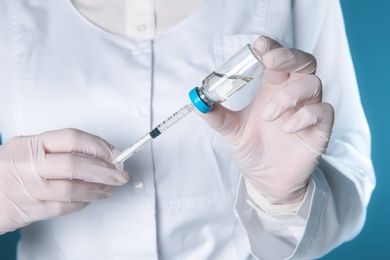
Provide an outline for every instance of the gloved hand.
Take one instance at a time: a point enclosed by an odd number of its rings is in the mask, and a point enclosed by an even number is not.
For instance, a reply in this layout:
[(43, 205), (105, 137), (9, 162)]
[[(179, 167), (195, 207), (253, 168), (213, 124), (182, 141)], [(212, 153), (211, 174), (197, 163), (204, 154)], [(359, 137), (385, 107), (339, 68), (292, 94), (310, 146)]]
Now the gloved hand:
[(75, 129), (66, 129), (44, 133), (36, 136), (15, 137), (0, 147), (0, 235), (36, 221), (43, 220), (77, 211), (85, 207), (90, 202), (106, 198), (112, 193), (112, 186), (123, 185), (129, 180), (128, 174), (115, 168), (111, 163), (113, 147), (100, 138)]
[(297, 202), (303, 198), (311, 174), (318, 164), (321, 157), (327, 147), (334, 121), (334, 112), (331, 105), (321, 102), (322, 96), (322, 85), (320, 79), (315, 75), (316, 61), (313, 56), (300, 50), (285, 48), (272, 39), (262, 36), (257, 39), (253, 45), (255, 50), (262, 58), (266, 68), (256, 96), (251, 104), (243, 110), (235, 112), (227, 109), (220, 105), (215, 105), (213, 110), (207, 114), (200, 114), (208, 123), (212, 127), (228, 140), (230, 144), (233, 158), (244, 176), (256, 189), (272, 203), (283, 204)]

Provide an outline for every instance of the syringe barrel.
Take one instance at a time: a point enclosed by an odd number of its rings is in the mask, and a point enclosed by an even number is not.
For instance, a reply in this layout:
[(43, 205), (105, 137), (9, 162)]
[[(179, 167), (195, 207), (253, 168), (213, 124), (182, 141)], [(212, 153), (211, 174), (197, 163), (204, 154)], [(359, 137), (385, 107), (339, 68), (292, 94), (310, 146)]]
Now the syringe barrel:
[(137, 142), (131, 146), (127, 148), (118, 155), (113, 162), (115, 164), (118, 166), (123, 167), (122, 163), (126, 160), (145, 145), (151, 141), (169, 128), (187, 115), (193, 110), (193, 104), (188, 104), (176, 112), (156, 127), (149, 133), (142, 138)]
[(156, 127), (160, 132), (161, 133), (162, 133), (175, 124), (180, 120), (190, 113), (193, 109), (194, 108), (192, 104), (188, 104), (173, 114)]
[(137, 142), (131, 146), (127, 148), (123, 151), (115, 158), (115, 162), (118, 163), (122, 163), (130, 157), (142, 147), (148, 143), (153, 139), (150, 135), (151, 134), (147, 134)]

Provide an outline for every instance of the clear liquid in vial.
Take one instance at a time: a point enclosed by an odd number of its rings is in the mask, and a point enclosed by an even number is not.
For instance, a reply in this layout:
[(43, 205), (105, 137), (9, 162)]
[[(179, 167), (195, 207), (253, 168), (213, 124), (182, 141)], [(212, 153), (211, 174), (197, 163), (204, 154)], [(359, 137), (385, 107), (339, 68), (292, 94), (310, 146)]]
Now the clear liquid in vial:
[(202, 87), (203, 88), (203, 92), (206, 97), (213, 102), (218, 103), (222, 103), (233, 94), (244, 86), (254, 78), (249, 77), (232, 75), (228, 76), (217, 72), (213, 72), (204, 79)]

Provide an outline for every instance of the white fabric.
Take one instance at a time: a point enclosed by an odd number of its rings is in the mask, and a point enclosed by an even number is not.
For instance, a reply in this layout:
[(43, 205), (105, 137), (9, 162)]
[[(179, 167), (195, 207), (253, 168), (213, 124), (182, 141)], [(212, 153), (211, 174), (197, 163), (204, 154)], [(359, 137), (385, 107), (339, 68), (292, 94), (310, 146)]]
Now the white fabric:
[[(180, 1), (174, 0), (134, 1), (129, 1), (115, 0), (111, 1), (103, 0), (98, 1), (90, 0), (72, 0), (72, 2), (79, 11), (92, 22), (97, 25), (114, 34), (117, 34), (134, 40), (151, 39), (155, 37), (155, 30), (158, 36), (172, 27), (194, 10), (204, 0)], [(249, 185), (248, 192), (253, 200), (259, 207), (259, 209), (267, 209), (271, 207), (272, 211), (276, 211), (280, 213), (284, 210), (291, 211), (297, 211), (303, 201), (300, 201), (292, 205), (272, 205), (256, 191)], [(296, 236), (302, 235), (304, 224), (294, 230)], [(249, 182), (245, 182), (247, 186)], [(158, 22), (155, 21), (155, 16)]]
[(139, 40), (152, 39), (159, 36), (176, 25), (194, 11), (204, 0), (179, 1), (177, 0), (141, 0), (143, 1), (131, 0), (71, 0), (75, 6), (85, 17), (98, 26), (114, 34), (120, 35), (135, 40)]
[[(247, 202), (249, 198), (236, 166), (232, 162), (226, 143), (197, 116), (191, 115), (165, 133), (126, 162), (125, 167), (131, 174), (131, 181), (123, 187), (117, 188), (111, 198), (91, 204), (80, 212), (47, 221), (37, 222), (22, 229), (18, 251), (19, 259), (246, 259), (252, 254), (261, 259), (311, 259), (319, 257), (341, 243), (354, 237), (364, 224), (366, 209), (375, 181), (370, 158), (370, 136), (360, 102), (338, 1), (334, 0), (323, 1), (213, 0), (204, 1), (194, 12), (174, 28), (154, 40), (134, 41), (107, 33), (89, 22), (77, 12), (69, 0), (8, 0), (0, 2), (0, 130), (4, 142), (14, 136), (38, 133), (54, 129), (72, 127), (81, 129), (102, 137), (121, 150), (137, 140), (162, 120), (189, 101), (186, 94), (206, 75), (244, 44), (252, 42), (259, 34), (265, 34), (288, 46), (299, 48), (314, 54), (318, 61), (318, 73), (324, 84), (324, 98), (336, 108), (336, 121), (328, 153), (313, 174), (313, 187), (304, 233), (297, 243), (288, 242), (283, 232), (268, 230), (273, 225), (284, 225), (287, 231), (291, 214), (272, 219), (272, 224), (260, 220), (256, 211)], [(252, 99), (259, 78), (223, 104), (231, 108), (242, 108)]]
[(309, 183), (307, 192), (303, 202), (286, 205), (274, 205), (269, 203), (266, 198), (262, 197), (256, 190), (252, 191), (248, 190), (254, 188), (249, 182), (245, 182), (246, 186), (248, 189), (247, 191), (250, 197), (248, 202), (256, 212), (266, 231), (284, 238), (295, 244), (300, 240), (303, 234), (302, 229), (305, 226), (309, 211), (310, 203), (315, 185), (312, 179)]

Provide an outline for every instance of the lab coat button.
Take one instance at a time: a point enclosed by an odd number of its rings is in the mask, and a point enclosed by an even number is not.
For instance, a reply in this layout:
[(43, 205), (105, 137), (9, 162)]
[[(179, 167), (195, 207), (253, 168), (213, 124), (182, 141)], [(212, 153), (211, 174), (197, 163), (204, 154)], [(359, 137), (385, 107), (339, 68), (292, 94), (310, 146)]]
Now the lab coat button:
[(137, 117), (140, 116), (142, 111), (140, 107), (136, 106), (137, 107), (132, 107), (130, 111), (130, 115), (133, 117)]
[(139, 190), (143, 190), (144, 188), (144, 183), (141, 181), (136, 181), (133, 186), (135, 188), (133, 189)]

